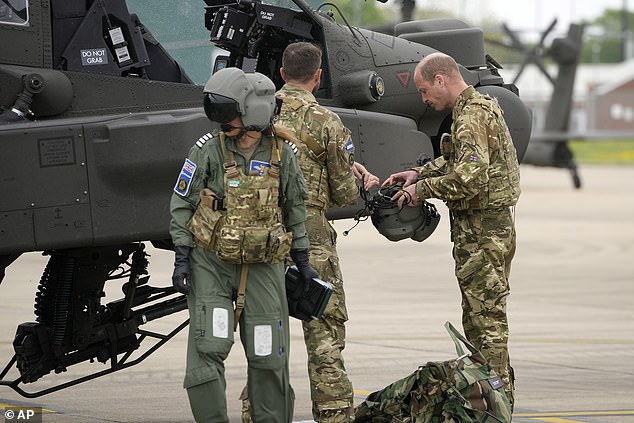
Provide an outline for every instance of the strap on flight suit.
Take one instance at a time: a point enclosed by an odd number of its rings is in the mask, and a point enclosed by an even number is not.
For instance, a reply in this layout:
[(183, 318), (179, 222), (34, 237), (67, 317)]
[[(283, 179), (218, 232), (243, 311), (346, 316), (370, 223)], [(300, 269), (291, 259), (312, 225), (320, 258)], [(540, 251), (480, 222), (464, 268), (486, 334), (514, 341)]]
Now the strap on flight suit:
[(246, 291), (246, 285), (248, 270), (248, 264), (242, 264), (241, 274), (239, 288), (236, 301), (236, 308), (234, 312), (234, 332), (236, 332), (239, 321), (241, 315), (244, 308)]

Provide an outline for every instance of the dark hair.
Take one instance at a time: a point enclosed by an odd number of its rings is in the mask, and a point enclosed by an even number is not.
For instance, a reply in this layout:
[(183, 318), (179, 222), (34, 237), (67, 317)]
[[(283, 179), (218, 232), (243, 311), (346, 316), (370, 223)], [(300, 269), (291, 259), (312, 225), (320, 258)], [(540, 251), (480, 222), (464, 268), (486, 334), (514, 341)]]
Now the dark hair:
[(288, 80), (300, 82), (306, 82), (313, 77), (315, 73), (321, 66), (321, 62), (322, 52), (320, 48), (314, 44), (307, 42), (297, 42), (288, 45), (284, 51), (282, 58), (282, 66)]
[(452, 57), (448, 55), (440, 53), (434, 53), (422, 59), (417, 67), (420, 74), (425, 81), (429, 82), (433, 81), (436, 75), (440, 74), (454, 79), (459, 73), (458, 65)]

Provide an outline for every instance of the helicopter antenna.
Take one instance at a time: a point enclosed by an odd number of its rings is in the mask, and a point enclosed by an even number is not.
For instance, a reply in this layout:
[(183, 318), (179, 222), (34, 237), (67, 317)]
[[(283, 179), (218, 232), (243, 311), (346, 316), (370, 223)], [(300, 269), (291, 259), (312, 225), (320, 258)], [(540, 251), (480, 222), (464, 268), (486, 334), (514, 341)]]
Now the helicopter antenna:
[(318, 11), (324, 6), (331, 6), (335, 8), (349, 29), (356, 41), (360, 43), (359, 39), (355, 33), (352, 27), (348, 22), (344, 15), (336, 4), (329, 2), (325, 2), (321, 4), (320, 4), (316, 11)]

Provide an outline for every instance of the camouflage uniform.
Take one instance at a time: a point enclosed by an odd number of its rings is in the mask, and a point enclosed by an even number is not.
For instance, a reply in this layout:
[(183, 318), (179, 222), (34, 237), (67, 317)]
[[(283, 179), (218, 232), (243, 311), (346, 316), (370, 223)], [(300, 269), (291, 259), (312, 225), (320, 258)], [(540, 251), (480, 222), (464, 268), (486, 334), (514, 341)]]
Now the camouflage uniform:
[(345, 346), (345, 323), (348, 319), (341, 271), (336, 246), (336, 232), (325, 217), (325, 211), (332, 206), (343, 206), (357, 203), (358, 189), (351, 167), (354, 162), (354, 148), (350, 133), (336, 114), (319, 105), (311, 93), (295, 85), (287, 84), (276, 94), (284, 103), (277, 123), (293, 130), (299, 139), (299, 165), (306, 180), (309, 196), (306, 201), (307, 217), (306, 227), (310, 243), (310, 264), (322, 278), (333, 285), (334, 291), (321, 319), (303, 323), (304, 337), (308, 355), (308, 370), (311, 386), (311, 396), (313, 403), (313, 417), (318, 422), (352, 422), (353, 410), (353, 388), (345, 370), (342, 352)]
[[(445, 361), (428, 362), (406, 377), (392, 383), (381, 390), (370, 393), (367, 397), (355, 410), (355, 423), (456, 423), (511, 422), (511, 407), (503, 389), (503, 384), (482, 354), (448, 322), (444, 323), (456, 346), (458, 358)], [(463, 346), (467, 347), (468, 357)]]
[[(194, 238), (188, 224), (197, 209), (201, 191), (206, 188), (225, 200), (226, 211), (223, 229), (214, 230), (218, 237), (217, 246), (223, 241), (234, 242), (234, 238), (225, 236), (224, 228), (229, 228), (245, 214), (275, 214), (292, 234), (292, 248), (305, 249), (309, 244), (305, 227), (306, 216), (304, 199), (307, 195), (305, 183), (294, 154), (289, 145), (278, 141), (279, 149), (273, 147), (273, 138), (265, 135), (255, 149), (248, 164), (236, 147), (235, 138), (227, 138), (223, 149), (218, 136), (207, 134), (199, 139), (190, 151), (172, 196), (170, 233), (174, 244), (192, 247), (189, 258), (191, 270), (191, 290), (188, 299), (190, 318), (186, 372), (184, 386), (187, 390), (193, 414), (197, 422), (228, 422), (225, 389), (224, 362), (233, 344), (234, 313), (233, 309), (242, 272), (246, 265), (225, 260), (210, 249), (202, 247), (198, 237)], [(265, 262), (249, 262), (246, 283), (246, 299), (243, 312), (240, 317), (240, 336), (246, 353), (248, 366), (249, 395), (252, 401), (252, 411), (256, 421), (292, 422), (294, 392), (289, 384), (288, 362), (289, 340), (287, 303), (285, 294), (283, 262)], [(230, 190), (240, 189), (243, 197), (258, 202), (267, 196), (264, 207), (251, 207), (245, 212)], [(275, 159), (273, 154), (279, 158), (279, 178), (275, 181), (273, 198), (266, 193), (266, 179), (270, 178)], [(228, 152), (232, 155), (238, 170), (233, 178), (224, 170)], [(250, 189), (258, 184), (258, 189)]]
[(443, 140), (441, 147), (443, 155), (421, 167), (414, 169), (420, 174), (415, 193), (421, 198), (438, 198), (445, 201), (451, 213), (451, 230), (454, 247), (455, 270), (462, 296), (463, 326), (466, 337), (484, 354), (505, 383), (505, 390), (512, 405), (514, 398), (514, 377), (508, 354), (508, 325), (506, 311), (506, 303), (509, 292), (509, 277), (511, 261), (515, 253), (516, 237), (511, 207), (516, 204), (520, 194), (518, 161), (509, 131), (497, 101), (481, 94), (469, 85), (458, 97), (453, 108), (451, 138)]

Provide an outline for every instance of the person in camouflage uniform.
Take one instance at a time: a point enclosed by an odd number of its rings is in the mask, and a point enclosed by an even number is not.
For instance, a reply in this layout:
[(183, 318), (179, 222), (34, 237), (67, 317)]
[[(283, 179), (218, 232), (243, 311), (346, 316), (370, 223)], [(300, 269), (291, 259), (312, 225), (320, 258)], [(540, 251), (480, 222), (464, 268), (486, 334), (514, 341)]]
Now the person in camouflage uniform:
[[(332, 284), (333, 293), (320, 319), (302, 322), (305, 342), (308, 355), (308, 371), (311, 387), (312, 411), (314, 420), (319, 423), (340, 423), (353, 421), (353, 387), (347, 375), (342, 354), (345, 344), (345, 323), (348, 319), (343, 282), (336, 246), (336, 232), (324, 215), (329, 207), (356, 204), (358, 197), (357, 179), (362, 180), (366, 189), (379, 183), (378, 178), (367, 171), (363, 165), (354, 161), (354, 147), (350, 132), (335, 113), (319, 105), (314, 95), (320, 84), (321, 72), (321, 49), (308, 42), (299, 42), (288, 45), (284, 52), (280, 72), (286, 84), (275, 95), (284, 102), (276, 124), (291, 129), (297, 136), (299, 164), (307, 184), (309, 196), (306, 201), (307, 215), (306, 226), (310, 243), (310, 262), (322, 279)], [(247, 409), (242, 420), (248, 422)]]
[(226, 68), (212, 75), (205, 87), (205, 111), (211, 120), (222, 123), (221, 132), (203, 135), (190, 150), (175, 186), (170, 205), (171, 217), (170, 231), (176, 254), (173, 284), (178, 291), (187, 294), (190, 319), (187, 354), (187, 365), (184, 383), (196, 422), (228, 422), (225, 388), (224, 363), (234, 342), (234, 332), (239, 321), (241, 339), (247, 357), (249, 394), (254, 421), (262, 422), (291, 423), (294, 396), (289, 380), (288, 363), (289, 341), (289, 319), (284, 280), (284, 259), (290, 251), (304, 280), (317, 275), (308, 263), (308, 239), (305, 226), (306, 214), (304, 200), (307, 195), (305, 183), (291, 146), (272, 134), (271, 123), (275, 107), (275, 87), (272, 81), (259, 73), (247, 74), (236, 68)]
[(422, 199), (435, 198), (445, 200), (450, 212), (455, 272), (462, 295), (463, 327), (467, 339), (481, 351), (504, 381), (509, 403), (514, 404), (514, 376), (508, 353), (508, 324), (506, 310), (511, 262), (515, 252), (516, 237), (512, 207), (517, 203), (520, 193), (519, 166), (514, 146), (501, 109), (495, 99), (481, 94), (465, 83), (453, 58), (441, 53), (433, 53), (423, 58), (416, 67), (414, 80), (424, 103), (438, 111), (451, 108), (453, 121), (450, 134), (443, 135), (441, 143), (442, 155), (421, 167), (391, 175), (383, 184), (387, 185), (404, 180), (403, 190), (393, 196), (401, 206), (407, 197), (412, 199), (411, 205), (419, 205)]

